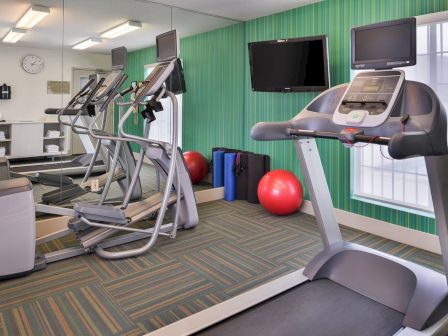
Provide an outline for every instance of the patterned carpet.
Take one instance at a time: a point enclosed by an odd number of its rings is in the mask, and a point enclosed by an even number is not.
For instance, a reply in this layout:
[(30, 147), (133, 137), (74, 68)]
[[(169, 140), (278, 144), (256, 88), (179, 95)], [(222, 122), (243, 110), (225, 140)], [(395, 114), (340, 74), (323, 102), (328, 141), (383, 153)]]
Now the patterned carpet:
[[(268, 281), (303, 267), (322, 247), (313, 217), (299, 213), (289, 217), (277, 217), (267, 214), (260, 206), (241, 201), (232, 202), (218, 201), (199, 205), (201, 223), (196, 229), (180, 232), (176, 240), (161, 238), (156, 247), (147, 255), (125, 260), (105, 261), (94, 255), (88, 255), (50, 264), (47, 269), (19, 279), (0, 282), (0, 335), (141, 335), (223, 301)], [(442, 272), (443, 266), (439, 256), (351, 229), (342, 229), (345, 239), (385, 251)], [(50, 250), (71, 244), (69, 239), (44, 246), (44, 250)]]

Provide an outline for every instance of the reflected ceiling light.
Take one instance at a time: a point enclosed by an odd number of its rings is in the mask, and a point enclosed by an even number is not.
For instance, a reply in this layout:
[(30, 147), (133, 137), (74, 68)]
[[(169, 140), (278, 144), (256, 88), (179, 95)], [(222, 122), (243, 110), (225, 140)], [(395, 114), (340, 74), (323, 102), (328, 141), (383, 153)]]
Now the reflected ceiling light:
[(117, 37), (131, 32), (138, 29), (142, 28), (142, 23), (138, 21), (128, 21), (124, 23), (114, 27), (106, 31), (102, 34), (101, 35), (102, 38), (113, 39)]
[(72, 49), (79, 50), (83, 50), (89, 48), (102, 42), (102, 39), (96, 38), (90, 38), (73, 46)]
[(16, 28), (25, 29), (30, 29), (32, 28), (43, 19), (48, 15), (50, 14), (50, 11), (48, 7), (33, 5), (28, 10), (22, 17), (18, 22), (16, 25)]
[(8, 33), (3, 39), (2, 41), (6, 43), (15, 43), (21, 39), (27, 32), (27, 30), (15, 28), (12, 28)]

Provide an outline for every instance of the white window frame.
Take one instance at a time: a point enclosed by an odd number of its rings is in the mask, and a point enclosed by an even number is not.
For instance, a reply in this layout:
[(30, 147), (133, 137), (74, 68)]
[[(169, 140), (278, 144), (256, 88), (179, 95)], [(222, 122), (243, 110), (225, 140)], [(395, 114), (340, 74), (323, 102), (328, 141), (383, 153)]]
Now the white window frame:
[[(351, 148), (351, 198), (373, 204), (387, 207), (434, 218), (434, 211), (423, 157), (402, 160), (393, 160), (388, 156), (387, 146), (370, 145)], [(437, 23), (448, 23), (448, 11), (417, 17), (417, 26)], [(428, 44), (432, 49), (428, 50), (426, 54), (419, 54), (420, 56), (429, 55), (434, 58), (441, 53), (448, 56), (448, 50), (445, 46), (445, 51), (438, 51), (436, 46)], [(437, 70), (431, 69), (429, 77), (431, 82), (437, 74)], [(428, 29), (428, 38), (434, 38)], [(431, 64), (437, 64), (437, 60), (431, 59)], [(351, 77), (353, 78), (356, 72), (352, 70)], [(448, 108), (448, 101), (445, 99), (445, 107)], [(410, 194), (415, 201), (409, 201)], [(443, 83), (438, 82), (436, 77), (435, 82), (439, 85)], [(416, 188), (411, 193), (409, 188)], [(402, 68), (406, 72), (407, 68)], [(448, 39), (448, 35), (444, 39)]]

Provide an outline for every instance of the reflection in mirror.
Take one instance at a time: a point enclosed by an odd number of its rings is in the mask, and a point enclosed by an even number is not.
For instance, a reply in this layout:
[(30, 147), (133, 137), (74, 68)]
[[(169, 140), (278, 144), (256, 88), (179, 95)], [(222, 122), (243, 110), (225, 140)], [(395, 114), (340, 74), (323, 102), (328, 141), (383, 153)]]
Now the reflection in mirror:
[[(65, 144), (64, 133), (59, 131), (59, 124), (55, 118), (44, 113), (46, 109), (52, 107), (61, 107), (63, 103), (63, 91), (68, 89), (62, 85), (64, 80), (62, 51), (63, 39), (63, 0), (1, 0), (0, 5), (0, 80), (1, 84), (0, 115), (0, 179), (6, 178), (6, 159), (10, 161), (9, 173), (11, 177), (27, 177), (32, 181), (36, 202), (40, 201), (40, 196), (47, 189), (41, 182), (43, 168), (48, 160), (58, 160), (59, 152), (49, 150), (52, 144)], [(51, 175), (46, 183), (59, 188), (59, 179)], [(57, 133), (57, 138), (49, 139)], [(52, 173), (58, 173), (55, 168)]]
[[(0, 110), (2, 122), (0, 126), (0, 154), (11, 161), (11, 174), (16, 177), (25, 176), (32, 180), (36, 203), (55, 206), (59, 209), (70, 208), (79, 203), (86, 202), (97, 205), (106, 204), (121, 204), (144, 199), (163, 190), (169, 166), (162, 167), (147, 152), (141, 141), (124, 141), (118, 130), (121, 120), (123, 132), (150, 139), (169, 158), (172, 154), (175, 113), (177, 120), (177, 143), (181, 149), (184, 145), (183, 119), (202, 105), (197, 102), (203, 93), (197, 91), (198, 72), (193, 75), (195, 66), (204, 60), (197, 50), (188, 47), (190, 41), (200, 34), (234, 24), (233, 21), (158, 4), (146, 0), (94, 1), (30, 0), (5, 0), (0, 3), (0, 43), (1, 91)], [(142, 90), (142, 82), (157, 70), (156, 36), (176, 30), (178, 53), (174, 73), (168, 78), (165, 86), (175, 92), (179, 107), (176, 114), (170, 99), (157, 95), (144, 97), (140, 102), (134, 103)], [(54, 224), (38, 227), (38, 236), (66, 228), (66, 222), (56, 220)], [(211, 187), (205, 173), (203, 182), (194, 186), (195, 191)], [(39, 205), (38, 214), (48, 215), (47, 208)], [(187, 150), (199, 150), (189, 141)], [(5, 164), (0, 158), (0, 178)], [(189, 83), (189, 78), (194, 78), (197, 84)], [(183, 178), (190, 183), (187, 172)], [(57, 215), (65, 212), (55, 209)]]
[[(90, 95), (86, 93), (77, 106), (69, 107), (85, 109), (76, 116), (72, 115), (68, 109), (63, 118), (69, 135), (68, 152), (70, 160), (67, 164), (82, 163), (77, 174), (71, 176), (73, 184), (70, 188), (64, 187), (60, 190), (53, 190), (45, 199), (47, 203), (67, 206), (82, 202), (97, 204), (120, 204), (127, 195), (126, 201), (134, 201), (156, 193), (163, 187), (165, 174), (161, 174), (147, 159), (142, 162), (142, 169), (138, 169), (142, 152), (139, 143), (112, 140), (88, 134), (90, 125), (91, 131), (102, 132), (103, 136), (117, 136), (119, 122), (135, 98), (138, 86), (151, 72), (157, 64), (155, 48), (156, 36), (175, 29), (180, 39), (235, 23), (221, 18), (212, 17), (146, 1), (127, 0), (110, 2), (106, 0), (90, 1), (65, 2), (64, 66), (66, 77), (70, 82), (72, 98), (91, 79), (95, 80), (90, 86), (91, 92), (95, 92), (95, 85), (102, 86), (99, 91)], [(141, 112), (146, 110), (146, 103), (142, 102), (139, 107), (134, 108), (132, 115), (124, 124), (124, 131), (141, 136), (147, 131), (149, 137), (168, 148), (173, 130), (172, 106), (168, 98), (160, 99), (162, 111), (154, 112), (154, 120), (150, 123), (145, 122)], [(178, 143), (182, 147), (182, 116), (183, 96), (181, 92), (177, 97), (179, 105), (179, 120)], [(129, 191), (133, 174), (137, 170), (141, 171), (134, 183), (135, 188)], [(61, 165), (61, 174), (66, 175), (69, 170)], [(203, 183), (196, 188), (209, 188), (209, 183)], [(121, 56), (113, 51), (122, 50)], [(116, 93), (126, 91), (122, 96)]]

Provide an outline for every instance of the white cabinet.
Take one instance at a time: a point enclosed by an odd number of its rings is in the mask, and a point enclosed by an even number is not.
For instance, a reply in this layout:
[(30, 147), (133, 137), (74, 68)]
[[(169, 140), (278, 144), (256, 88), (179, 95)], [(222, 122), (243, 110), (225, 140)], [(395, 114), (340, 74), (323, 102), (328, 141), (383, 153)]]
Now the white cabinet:
[[(66, 136), (69, 131), (68, 127), (62, 126), (57, 122), (0, 122), (0, 131), (6, 136), (0, 139), (0, 148), (5, 148), (5, 156), (10, 159), (21, 158), (27, 158), (49, 156), (65, 155), (69, 154), (70, 141), (70, 137)], [(48, 145), (57, 145), (60, 151), (49, 153), (47, 152)], [(51, 131), (55, 131), (59, 132), (59, 136), (54, 136)], [(3, 152), (0, 150), (0, 155)]]
[(42, 154), (44, 146), (43, 141), (43, 124), (25, 123), (20, 123), (16, 124), (11, 124), (11, 156), (18, 157), (32, 157), (37, 155)]

